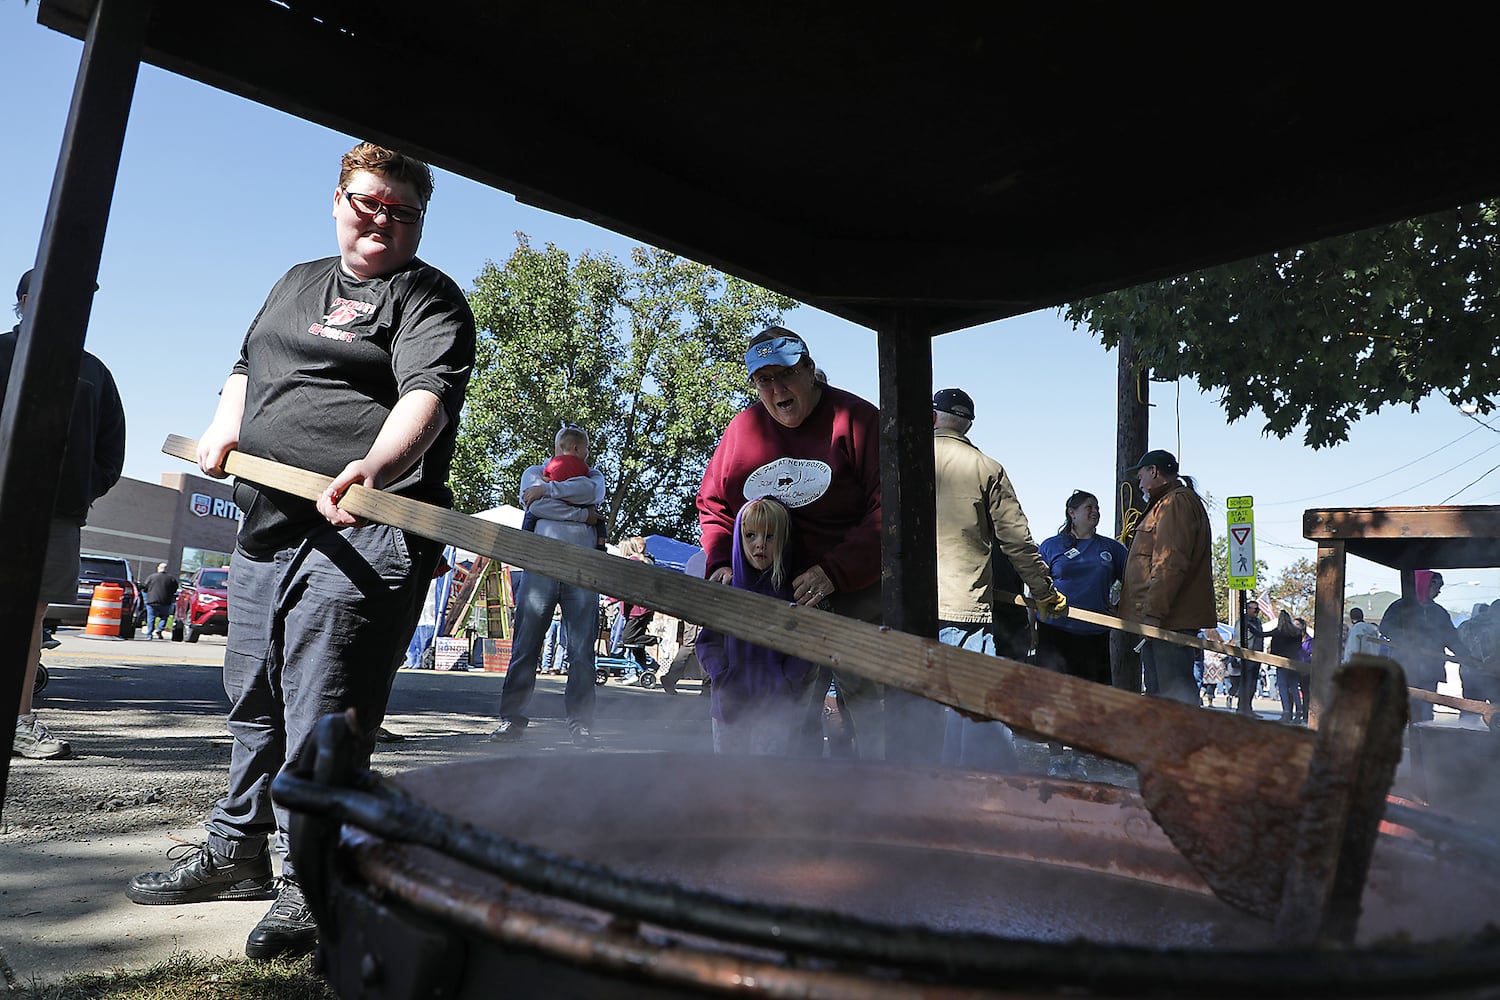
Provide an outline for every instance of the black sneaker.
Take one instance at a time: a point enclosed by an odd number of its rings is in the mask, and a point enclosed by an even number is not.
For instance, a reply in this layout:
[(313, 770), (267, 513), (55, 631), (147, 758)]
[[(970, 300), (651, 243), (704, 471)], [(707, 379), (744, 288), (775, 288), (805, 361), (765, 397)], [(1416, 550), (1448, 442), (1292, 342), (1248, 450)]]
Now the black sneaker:
[(511, 719), (502, 719), (499, 725), (489, 734), (488, 739), (495, 742), (511, 742), (518, 741), (522, 736), (525, 727)]
[(245, 948), (246, 955), (253, 959), (267, 959), (302, 955), (312, 950), (317, 945), (318, 931), (315, 919), (298, 884), (288, 879), (282, 879), (280, 893), (270, 909), (248, 936)]
[(589, 727), (582, 725), (575, 725), (570, 728), (570, 734), (573, 745), (581, 747), (597, 747), (600, 739), (592, 733)]
[(168, 905), (220, 900), (247, 900), (269, 898), (274, 888), (269, 853), (264, 850), (253, 858), (233, 859), (219, 855), (206, 845), (183, 843), (168, 851), (168, 858), (176, 862), (168, 872), (146, 872), (133, 878), (127, 888), (127, 896), (134, 902), (145, 905)]

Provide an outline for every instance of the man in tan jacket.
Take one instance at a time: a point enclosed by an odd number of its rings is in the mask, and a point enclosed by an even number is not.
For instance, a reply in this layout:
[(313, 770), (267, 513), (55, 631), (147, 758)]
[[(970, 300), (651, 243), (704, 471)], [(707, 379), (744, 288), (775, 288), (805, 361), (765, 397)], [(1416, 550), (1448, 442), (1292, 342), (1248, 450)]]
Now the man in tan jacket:
[[(1021, 609), (995, 607), (996, 589), (1017, 589), (1023, 581), (1048, 616), (1063, 614), (1067, 601), (1058, 591), (1030, 533), (1029, 524), (1003, 466), (974, 446), (965, 435), (975, 419), (973, 402), (964, 390), (949, 388), (936, 392), (933, 402), (937, 520), (939, 640), (946, 644), (1021, 660), (1029, 654), (1029, 622)], [(999, 722), (977, 724), (950, 710), (946, 711), (943, 762), (999, 770), (1014, 770), (1017, 763), (1010, 730)]]
[[(1141, 490), (1149, 499), (1147, 510), (1133, 537), (1125, 569), (1121, 607), (1122, 617), (1188, 635), (1217, 626), (1211, 562), (1212, 536), (1205, 504), (1195, 491), (1190, 478), (1180, 476), (1176, 458), (1164, 450), (1150, 450), (1126, 474), (1136, 476)], [(1198, 687), (1192, 676), (1194, 648), (1156, 639), (1146, 641), (1142, 653), (1145, 693), (1199, 705)]]

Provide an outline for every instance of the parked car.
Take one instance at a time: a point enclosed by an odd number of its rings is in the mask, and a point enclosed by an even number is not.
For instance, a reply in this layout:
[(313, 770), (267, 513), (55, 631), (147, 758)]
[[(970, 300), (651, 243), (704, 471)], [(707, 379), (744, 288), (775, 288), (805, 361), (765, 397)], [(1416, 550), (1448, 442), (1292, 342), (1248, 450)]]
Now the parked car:
[(205, 568), (197, 570), (190, 581), (179, 588), (174, 605), (172, 640), (195, 643), (202, 634), (227, 635), (228, 617), (227, 579), (229, 567)]
[(113, 583), (123, 589), (119, 636), (132, 639), (136, 629), (137, 611), (141, 606), (140, 592), (133, 578), (128, 561), (118, 557), (84, 553), (80, 557), (80, 578), (74, 600), (70, 603), (49, 604), (44, 617), (46, 621), (63, 625), (86, 626), (96, 584)]

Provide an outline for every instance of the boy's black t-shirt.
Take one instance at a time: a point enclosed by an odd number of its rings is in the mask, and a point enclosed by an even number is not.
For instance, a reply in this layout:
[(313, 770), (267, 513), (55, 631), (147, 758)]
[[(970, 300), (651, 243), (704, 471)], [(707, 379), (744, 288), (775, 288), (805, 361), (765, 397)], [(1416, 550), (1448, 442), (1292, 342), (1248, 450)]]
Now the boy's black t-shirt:
[[(474, 360), (476, 327), (463, 291), (446, 275), (416, 258), (404, 269), (380, 279), (358, 280), (343, 272), (338, 256), (297, 265), (277, 282), (247, 333), (234, 372), (248, 377), (239, 448), (246, 453), (333, 476), (367, 453), (399, 397), (421, 388), (435, 393), (447, 413), (447, 425), (427, 452), (400, 480), (386, 485), (388, 491), (448, 507), (453, 499), (447, 483), (461, 407)], [(245, 514), (238, 541), (250, 554), (267, 554), (301, 539), (321, 518), (313, 502), (239, 481), (234, 498)]]

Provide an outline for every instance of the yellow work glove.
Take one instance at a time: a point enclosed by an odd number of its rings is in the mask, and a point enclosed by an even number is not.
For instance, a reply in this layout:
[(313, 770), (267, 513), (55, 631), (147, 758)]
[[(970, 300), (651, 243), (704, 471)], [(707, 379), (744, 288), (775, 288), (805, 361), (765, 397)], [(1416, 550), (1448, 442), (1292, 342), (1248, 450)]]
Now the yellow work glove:
[(1036, 599), (1037, 612), (1040, 619), (1045, 620), (1055, 618), (1066, 617), (1067, 601), (1064, 595), (1054, 589), (1047, 594)]

